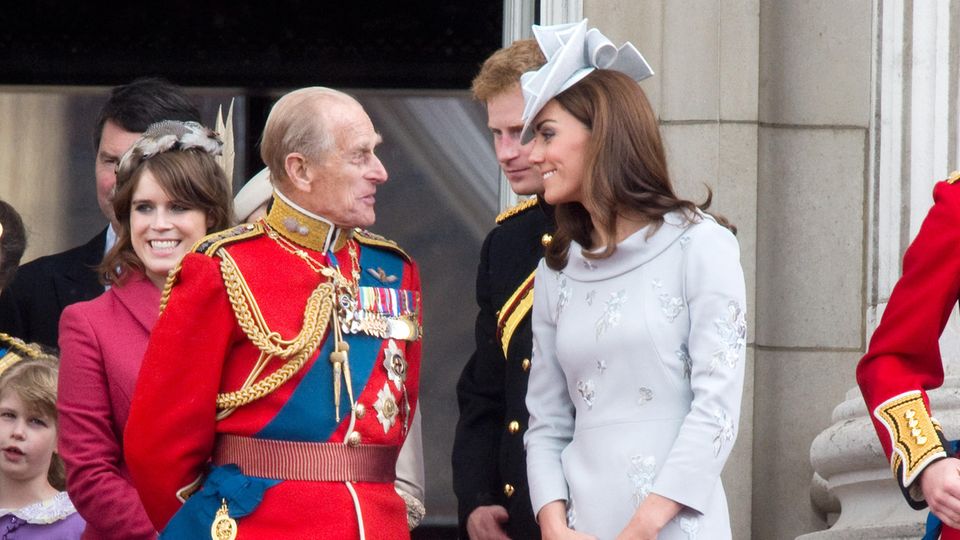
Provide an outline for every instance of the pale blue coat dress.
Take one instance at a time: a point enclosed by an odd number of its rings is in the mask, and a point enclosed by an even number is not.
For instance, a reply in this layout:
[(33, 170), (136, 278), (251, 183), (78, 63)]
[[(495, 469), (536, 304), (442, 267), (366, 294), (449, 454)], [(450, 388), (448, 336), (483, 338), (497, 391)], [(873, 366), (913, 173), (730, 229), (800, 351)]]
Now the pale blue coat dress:
[(669, 213), (656, 233), (646, 227), (622, 241), (609, 259), (585, 259), (579, 245), (571, 243), (568, 266), (558, 273), (541, 261), (535, 280), (533, 316), (534, 350), (526, 400), (531, 420), (525, 439), (531, 498), (535, 513), (552, 500), (565, 500), (569, 526), (604, 540), (613, 539), (627, 523), (642, 500), (653, 492), (685, 505), (685, 509), (661, 531), (660, 539), (727, 539), (731, 536), (727, 506), (720, 475), (735, 440), (740, 416), (746, 345), (745, 289), (738, 244), (732, 233), (708, 216), (698, 215), (691, 224), (679, 213)]

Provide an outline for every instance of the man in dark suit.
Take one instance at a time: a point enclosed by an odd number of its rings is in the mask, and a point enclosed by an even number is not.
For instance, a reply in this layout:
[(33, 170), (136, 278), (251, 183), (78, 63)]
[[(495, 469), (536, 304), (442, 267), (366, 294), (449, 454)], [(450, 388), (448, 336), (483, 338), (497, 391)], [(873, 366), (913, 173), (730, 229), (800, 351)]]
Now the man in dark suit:
[(13, 281), (0, 295), (0, 330), (30, 342), (37, 342), (55, 349), (58, 339), (58, 322), (62, 311), (67, 305), (92, 299), (105, 291), (94, 269), (114, 243), (117, 227), (111, 202), (115, 180), (115, 166), (123, 154), (150, 124), (162, 120), (200, 121), (199, 111), (178, 87), (158, 78), (141, 79), (113, 89), (108, 100), (101, 110), (94, 131), (94, 146), (96, 153), (95, 173), (98, 205), (110, 224), (85, 244), (57, 254), (41, 257), (21, 267)]
[[(477, 275), (476, 294), (480, 310), (476, 323), (476, 349), (462, 372), (457, 388), (460, 413), (452, 456), (454, 488), (458, 499), (460, 538), (476, 540), (490, 540), (540, 538), (540, 533), (533, 515), (527, 485), (523, 437), (529, 416), (524, 402), (533, 347), (530, 313), (532, 304), (533, 274), (554, 227), (551, 209), (534, 197), (498, 215), (497, 224), (484, 241)], [(543, 182), (539, 169), (528, 161), (533, 144), (521, 145), (523, 100), (519, 82), (521, 73), (539, 68), (545, 61), (536, 41), (529, 39), (516, 42), (487, 59), (473, 83), (474, 97), (485, 103), (498, 161), (514, 192), (520, 195), (535, 195), (543, 192)]]

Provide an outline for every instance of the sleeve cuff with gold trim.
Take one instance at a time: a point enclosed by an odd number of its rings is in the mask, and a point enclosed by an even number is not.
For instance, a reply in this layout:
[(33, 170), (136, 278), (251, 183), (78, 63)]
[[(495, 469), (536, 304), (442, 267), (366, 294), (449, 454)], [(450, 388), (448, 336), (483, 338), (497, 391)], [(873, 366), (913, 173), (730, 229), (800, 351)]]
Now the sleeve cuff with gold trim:
[(873, 412), (874, 417), (886, 427), (891, 439), (891, 467), (905, 494), (912, 504), (923, 500), (918, 489), (913, 489), (913, 484), (925, 468), (934, 461), (947, 457), (939, 426), (930, 416), (920, 391), (914, 390), (892, 397), (876, 407)]

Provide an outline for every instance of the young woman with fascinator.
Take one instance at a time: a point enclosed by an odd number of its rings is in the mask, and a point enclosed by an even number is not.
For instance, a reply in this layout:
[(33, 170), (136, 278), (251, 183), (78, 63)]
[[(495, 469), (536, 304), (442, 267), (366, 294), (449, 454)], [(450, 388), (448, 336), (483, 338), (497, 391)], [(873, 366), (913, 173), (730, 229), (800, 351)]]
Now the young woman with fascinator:
[(556, 206), (557, 231), (536, 274), (533, 313), (534, 351), (527, 395), (530, 423), (525, 439), (531, 499), (545, 538), (654, 539), (731, 538), (729, 519), (720, 474), (733, 445), (739, 420), (745, 356), (745, 288), (737, 241), (729, 229), (673, 190), (655, 114), (637, 82), (653, 74), (646, 62), (630, 43), (618, 48), (585, 22), (533, 29), (548, 61), (542, 69), (522, 76), (525, 104), (523, 141), (536, 138), (530, 158), (543, 174), (546, 201)]
[(59, 345), (61, 349), (60, 392), (57, 404), (60, 422), (60, 452), (67, 466), (67, 490), (88, 524), (84, 538), (153, 538), (157, 535), (140, 502), (124, 462), (122, 436), (139, 370), (151, 329), (158, 318), (161, 294), (168, 274), (197, 241), (210, 232), (227, 228), (232, 217), (231, 190), (224, 172), (214, 159), (224, 146), (215, 133), (195, 122), (163, 121), (151, 126), (121, 159), (117, 167), (117, 181), (112, 204), (119, 224), (117, 241), (98, 268), (109, 290), (94, 300), (69, 306), (61, 316)]

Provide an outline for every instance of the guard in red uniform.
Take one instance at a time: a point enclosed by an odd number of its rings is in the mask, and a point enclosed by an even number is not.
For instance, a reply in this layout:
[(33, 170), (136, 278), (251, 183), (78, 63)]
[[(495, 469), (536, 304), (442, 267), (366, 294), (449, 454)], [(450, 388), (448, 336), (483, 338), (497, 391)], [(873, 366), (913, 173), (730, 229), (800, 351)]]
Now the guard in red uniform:
[[(934, 205), (925, 219), (917, 236), (905, 253), (902, 276), (894, 288), (880, 323), (872, 337), (868, 351), (858, 365), (857, 378), (870, 414), (896, 478), (909, 504), (917, 510), (929, 506), (933, 514), (943, 522), (941, 539), (960, 539), (960, 466), (930, 409), (927, 391), (940, 387), (944, 377), (939, 344), (939, 338), (960, 296), (960, 187), (957, 183), (960, 173), (955, 173), (947, 181), (938, 183), (934, 189)], [(937, 538), (936, 519), (931, 519), (927, 538)]]
[(380, 139), (360, 104), (345, 94), (324, 88), (307, 88), (285, 95), (273, 108), (264, 131), (262, 153), (276, 190), (272, 209), (264, 220), (212, 235), (202, 240), (171, 274), (161, 302), (162, 311), (143, 362), (124, 439), (129, 470), (149, 516), (164, 538), (285, 538), (388, 539), (409, 538), (407, 504), (395, 488), (397, 454), (412, 428), (417, 404), (421, 330), (420, 285), (416, 265), (395, 243), (359, 229), (373, 224), (375, 192), (388, 177), (374, 150)]

